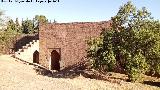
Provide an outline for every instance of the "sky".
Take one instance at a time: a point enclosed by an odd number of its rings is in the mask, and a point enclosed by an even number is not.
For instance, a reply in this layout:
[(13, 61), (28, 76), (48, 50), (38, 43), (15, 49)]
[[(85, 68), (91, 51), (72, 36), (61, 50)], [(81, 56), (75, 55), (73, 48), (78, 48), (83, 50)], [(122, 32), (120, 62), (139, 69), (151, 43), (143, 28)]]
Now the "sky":
[[(59, 0), (59, 2), (43, 3), (36, 3), (35, 0), (32, 0), (35, 2), (31, 2), (19, 3), (15, 2), (15, 0), (11, 0), (14, 2), (1, 2), (3, 0), (0, 0), (0, 5), (0, 9), (5, 11), (5, 16), (7, 16), (12, 19), (15, 20), (15, 18), (19, 18), (19, 20), (26, 19), (28, 18), (31, 19), (36, 15), (45, 15), (48, 19), (53, 21), (54, 19), (58, 22), (60, 23), (71, 22), (93, 22), (110, 20), (111, 18), (111, 17), (115, 16), (119, 9), (119, 7), (126, 3), (129, 0)], [(131, 0), (132, 2), (137, 8), (146, 7), (149, 12), (151, 12), (153, 17), (160, 20), (160, 0)], [(4, 1), (8, 1), (10, 0), (6, 0)]]

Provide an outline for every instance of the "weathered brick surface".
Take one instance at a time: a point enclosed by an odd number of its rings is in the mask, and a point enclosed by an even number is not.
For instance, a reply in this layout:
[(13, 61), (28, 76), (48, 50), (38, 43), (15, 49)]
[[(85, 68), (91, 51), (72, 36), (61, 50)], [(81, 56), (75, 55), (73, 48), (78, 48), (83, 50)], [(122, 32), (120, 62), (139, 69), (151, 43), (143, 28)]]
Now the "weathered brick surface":
[(50, 67), (50, 54), (52, 50), (60, 50), (59, 52), (61, 56), (60, 65), (61, 69), (67, 67), (76, 63), (84, 61), (86, 56), (86, 51), (87, 47), (86, 40), (87, 40), (91, 37), (95, 37), (99, 36), (100, 33), (103, 28), (107, 28), (110, 27), (111, 22), (109, 21), (104, 21), (102, 22), (88, 22), (70, 23), (57, 23), (51, 24), (41, 25), (39, 33), (40, 57), (40, 64), (48, 68)]

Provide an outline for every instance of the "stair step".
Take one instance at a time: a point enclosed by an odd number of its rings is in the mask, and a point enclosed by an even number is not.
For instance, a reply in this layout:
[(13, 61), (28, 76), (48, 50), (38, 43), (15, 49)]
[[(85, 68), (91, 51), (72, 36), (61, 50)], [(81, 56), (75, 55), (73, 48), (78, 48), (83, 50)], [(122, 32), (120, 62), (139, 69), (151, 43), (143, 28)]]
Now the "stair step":
[(33, 42), (36, 42), (36, 40), (33, 40)]
[(27, 46), (22, 46), (23, 49), (27, 49), (29, 47)]
[(34, 44), (34, 42), (29, 42), (30, 45)]
[(17, 51), (22, 52), (24, 51), (24, 49), (20, 49)]
[(38, 43), (39, 43), (39, 40), (35, 41)]
[(20, 55), (20, 52), (15, 52), (16, 55)]
[(26, 44), (27, 47), (31, 47), (31, 45), (30, 44)]
[(33, 63), (33, 59), (32, 61), (33, 58), (33, 54), (35, 50), (38, 50), (39, 52), (39, 40), (32, 40), (34, 41), (30, 42), (24, 46), (22, 46), (22, 49), (18, 49), (17, 53), (16, 51), (15, 53), (15, 57), (29, 62)]

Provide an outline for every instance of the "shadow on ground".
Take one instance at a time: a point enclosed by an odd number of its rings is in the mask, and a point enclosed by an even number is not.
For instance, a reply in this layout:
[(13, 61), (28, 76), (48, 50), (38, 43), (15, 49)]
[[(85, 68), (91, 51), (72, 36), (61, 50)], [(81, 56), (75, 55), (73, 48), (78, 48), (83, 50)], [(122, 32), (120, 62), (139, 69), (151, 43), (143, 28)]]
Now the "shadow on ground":
[(93, 69), (92, 70), (88, 62), (86, 63), (87, 62), (82, 62), (84, 63), (76, 64), (75, 65), (65, 68), (62, 70), (58, 72), (51, 71), (41, 67), (36, 67), (36, 65), (34, 69), (38, 75), (49, 76), (47, 77), (58, 78), (68, 78), (73, 79), (77, 77), (81, 76), (85, 78), (94, 79), (99, 80), (108, 81), (112, 83), (115, 83), (120, 84), (122, 80), (123, 81), (125, 81), (127, 80), (122, 78), (118, 78), (114, 76), (113, 75), (113, 74), (109, 72), (105, 73), (100, 72)]
[[(127, 81), (129, 79), (127, 78), (123, 78), (126, 76), (122, 75), (124, 76), (117, 76), (111, 75), (113, 74), (109, 72), (105, 73), (102, 73), (92, 69), (89, 67), (87, 66), (89, 66), (88, 63), (82, 63), (80, 64), (76, 65), (78, 64), (76, 64), (72, 66), (66, 68), (58, 72), (52, 71), (46, 69), (41, 67), (37, 67), (35, 66), (34, 70), (35, 70), (37, 74), (50, 77), (55, 78), (68, 78), (72, 79), (77, 77), (82, 76), (86, 78), (101, 80), (108, 81), (112, 83), (115, 83), (120, 84), (122, 80), (123, 81)], [(160, 82), (146, 81), (144, 81), (143, 84), (147, 84), (148, 85), (160, 87)]]
[(68, 78), (72, 79), (77, 77), (82, 76), (86, 78), (101, 80), (109, 81), (114, 83), (114, 81), (112, 81), (107, 77), (111, 75), (112, 74), (108, 74), (110, 73), (104, 75), (104, 74), (92, 69), (91, 70), (89, 66), (88, 68), (88, 63), (84, 62), (77, 65), (78, 64), (76, 64), (72, 66), (65, 68), (62, 70), (58, 72), (52, 71), (39, 67), (37, 67), (35, 66), (34, 70), (35, 70), (37, 74), (50, 77), (57, 78)]
[(160, 82), (148, 81), (144, 81), (143, 83), (148, 85), (160, 87)]

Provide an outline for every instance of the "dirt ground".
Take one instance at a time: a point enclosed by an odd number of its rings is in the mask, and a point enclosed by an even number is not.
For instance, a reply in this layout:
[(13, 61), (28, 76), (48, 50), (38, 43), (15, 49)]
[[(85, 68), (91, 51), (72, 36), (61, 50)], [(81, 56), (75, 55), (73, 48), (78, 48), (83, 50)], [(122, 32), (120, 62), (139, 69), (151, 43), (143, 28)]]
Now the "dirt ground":
[[(15, 59), (8, 55), (0, 55), (0, 90), (160, 90), (160, 87), (158, 86), (153, 86), (145, 84), (135, 83), (126, 82), (122, 80), (118, 83), (113, 83), (109, 81), (99, 80), (94, 79), (86, 78), (81, 75), (73, 78), (68, 78), (58, 77), (60, 78), (55, 77), (51, 77), (37, 74), (36, 70), (33, 68), (36, 68), (32, 65), (28, 65), (21, 62), (17, 62), (16, 59)], [(114, 76), (113, 78), (115, 79)]]

